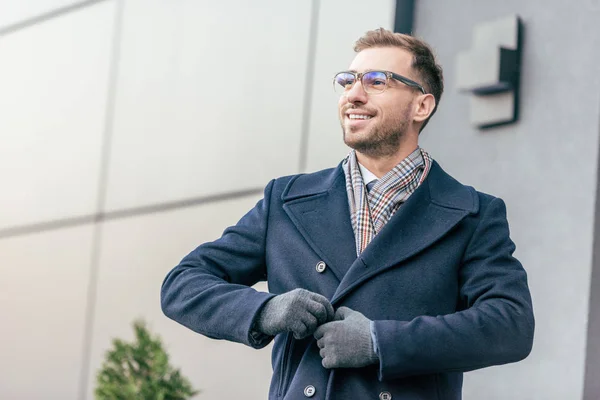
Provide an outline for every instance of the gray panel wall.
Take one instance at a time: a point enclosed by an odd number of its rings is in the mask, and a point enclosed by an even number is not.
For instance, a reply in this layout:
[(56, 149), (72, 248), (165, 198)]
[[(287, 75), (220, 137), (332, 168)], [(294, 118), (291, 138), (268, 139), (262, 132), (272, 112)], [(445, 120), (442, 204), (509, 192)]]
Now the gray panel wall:
[(365, 12), (363, 8), (365, 2), (361, 0), (322, 0), (321, 4), (316, 49), (315, 70), (310, 107), (311, 112), (310, 116), (307, 158), (305, 171), (313, 171), (337, 165), (348, 153), (349, 149), (343, 142), (337, 108), (338, 102), (338, 97), (333, 89), (333, 76), (338, 72), (348, 68), (354, 56), (353, 45), (355, 40), (369, 30), (381, 27), (388, 29), (393, 29), (393, 23), (395, 0), (374, 0), (369, 2), (369, 8), (379, 12)]
[[(431, 152), (445, 169), (462, 181), (484, 191), (503, 197), (507, 204), (512, 236), (517, 245), (516, 255), (528, 271), (537, 320), (535, 343), (531, 356), (522, 363), (488, 369), (466, 374), (464, 399), (576, 399), (582, 397), (585, 367), (588, 308), (597, 179), (598, 127), (600, 104), (599, 52), (600, 10), (589, 2), (527, 1), (485, 2), (470, 0), (454, 0), (448, 1), (422, 0), (417, 2), (415, 31), (435, 47), (445, 71), (446, 89), (439, 111), (422, 135), (422, 146)], [(469, 124), (469, 98), (455, 90), (455, 60), (458, 53), (469, 48), (473, 25), (515, 13), (522, 17), (525, 28), (521, 96), (521, 119), (517, 124), (486, 131), (475, 130)]]
[(60, 14), (101, 1), (97, 0), (78, 1), (72, 0), (29, 0), (25, 1), (19, 0), (3, 0), (0, 4), (0, 32), (19, 30), (26, 26), (36, 24), (41, 20), (47, 19), (51, 15), (55, 15)]
[(298, 172), (302, 124), (313, 2), (264, 0), (250, 4), (243, 0), (214, 1), (114, 0), (78, 2), (39, 0), (29, 2), (5, 1), (0, 4), (0, 139), (0, 180), (3, 185), (0, 201), (0, 325), (2, 329), (0, 399), (92, 399), (97, 372), (113, 337), (132, 338), (131, 321), (142, 316), (163, 339), (173, 361), (201, 392), (201, 398), (265, 398), (271, 375), (269, 348), (259, 351), (202, 337), (165, 318), (160, 309), (159, 290), (164, 275), (198, 244), (216, 238), (254, 205), (271, 177)]

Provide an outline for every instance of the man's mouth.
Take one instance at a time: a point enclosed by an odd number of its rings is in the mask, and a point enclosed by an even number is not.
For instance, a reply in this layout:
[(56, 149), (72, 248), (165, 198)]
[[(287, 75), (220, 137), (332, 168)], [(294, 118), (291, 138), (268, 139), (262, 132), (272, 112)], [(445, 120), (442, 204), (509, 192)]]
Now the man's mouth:
[(372, 118), (372, 116), (368, 115), (354, 114), (350, 114), (346, 116), (351, 120), (367, 120)]

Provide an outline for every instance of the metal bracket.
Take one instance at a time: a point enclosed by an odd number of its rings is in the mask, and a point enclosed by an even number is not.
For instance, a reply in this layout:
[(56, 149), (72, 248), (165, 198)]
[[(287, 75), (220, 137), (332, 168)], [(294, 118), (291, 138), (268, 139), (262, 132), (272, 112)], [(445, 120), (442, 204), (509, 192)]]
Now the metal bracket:
[(471, 123), (481, 129), (489, 128), (516, 122), (519, 116), (519, 96), (523, 24), (517, 15), (475, 25), (472, 48), (458, 54), (456, 63), (457, 71), (457, 89), (471, 94), (470, 107), (470, 117)]

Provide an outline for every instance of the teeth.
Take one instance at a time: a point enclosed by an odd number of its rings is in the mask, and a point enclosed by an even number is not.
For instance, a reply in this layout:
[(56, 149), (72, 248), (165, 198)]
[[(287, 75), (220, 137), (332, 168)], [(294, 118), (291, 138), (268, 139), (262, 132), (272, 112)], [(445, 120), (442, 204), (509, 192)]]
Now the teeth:
[(365, 120), (373, 118), (371, 116), (363, 115), (354, 114), (350, 114), (349, 117), (351, 119), (361, 119)]

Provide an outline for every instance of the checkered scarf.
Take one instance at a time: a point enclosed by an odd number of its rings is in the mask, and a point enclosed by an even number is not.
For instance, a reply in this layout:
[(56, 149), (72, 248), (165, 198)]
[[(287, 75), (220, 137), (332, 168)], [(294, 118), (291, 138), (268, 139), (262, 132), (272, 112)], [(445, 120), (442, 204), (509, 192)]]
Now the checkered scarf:
[(426, 178), (432, 163), (432, 158), (422, 148), (418, 148), (375, 183), (372, 189), (367, 193), (354, 150), (351, 151), (342, 164), (346, 179), (346, 186), (352, 222), (356, 243), (357, 255), (361, 254), (374, 237), (390, 219), (399, 208)]

